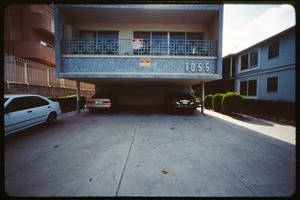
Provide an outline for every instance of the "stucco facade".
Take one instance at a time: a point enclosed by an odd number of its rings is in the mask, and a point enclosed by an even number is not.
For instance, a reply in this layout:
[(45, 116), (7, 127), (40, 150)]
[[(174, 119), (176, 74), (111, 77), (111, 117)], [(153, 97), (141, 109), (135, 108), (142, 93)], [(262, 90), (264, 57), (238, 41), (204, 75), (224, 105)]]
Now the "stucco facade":
[(190, 86), (204, 82), (220, 79), (222, 75), (222, 54), (223, 5), (218, 5), (54, 5), (55, 21), (56, 72), (59, 77), (96, 84), (96, 92), (112, 92), (119, 93), (125, 90), (134, 90), (135, 95), (139, 95), (146, 88), (154, 95), (158, 94), (155, 88), (159, 87), (163, 93), (167, 93), (177, 87), (179, 91), (185, 91), (190, 92)]
[[(224, 68), (223, 80), (210, 83), (209, 88), (212, 84), (214, 88), (227, 86), (230, 84), (229, 90), (238, 92), (246, 98), (254, 99), (295, 102), (296, 84), (296, 55), (295, 26), (292, 27), (281, 32), (242, 51), (235, 54), (231, 54), (223, 58)], [(233, 81), (235, 85), (231, 85)]]

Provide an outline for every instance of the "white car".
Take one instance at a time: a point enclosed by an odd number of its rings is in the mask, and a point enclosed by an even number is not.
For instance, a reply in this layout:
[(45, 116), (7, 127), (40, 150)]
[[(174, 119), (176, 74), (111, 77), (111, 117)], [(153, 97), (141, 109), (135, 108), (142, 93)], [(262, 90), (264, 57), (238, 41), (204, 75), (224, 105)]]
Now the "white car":
[(86, 106), (89, 110), (91, 112), (95, 110), (107, 109), (111, 109), (111, 110), (116, 107), (116, 101), (114, 97), (110, 95), (106, 94), (95, 94), (94, 96), (87, 100), (86, 105)]
[(5, 129), (4, 133), (5, 135), (19, 131), (45, 122), (51, 125), (55, 124), (57, 120), (57, 116), (59, 116), (62, 112), (60, 106), (58, 102), (54, 102), (46, 98), (39, 95), (31, 95), (23, 94), (17, 95), (16, 93), (12, 95), (4, 95), (4, 123)]

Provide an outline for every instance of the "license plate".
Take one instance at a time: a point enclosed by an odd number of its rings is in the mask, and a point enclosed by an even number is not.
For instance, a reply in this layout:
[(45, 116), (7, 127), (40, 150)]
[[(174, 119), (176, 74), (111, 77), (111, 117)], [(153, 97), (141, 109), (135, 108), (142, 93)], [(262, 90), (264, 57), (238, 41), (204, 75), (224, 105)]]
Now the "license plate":
[(186, 100), (182, 100), (182, 102), (181, 100), (182, 104), (186, 105), (187, 103), (188, 105), (188, 101)]

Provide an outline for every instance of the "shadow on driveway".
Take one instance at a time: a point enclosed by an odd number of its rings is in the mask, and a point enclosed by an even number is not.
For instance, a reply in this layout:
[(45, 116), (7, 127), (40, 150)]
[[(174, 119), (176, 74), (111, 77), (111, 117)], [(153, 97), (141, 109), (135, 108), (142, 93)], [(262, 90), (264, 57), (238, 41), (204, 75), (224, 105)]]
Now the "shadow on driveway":
[(233, 118), (234, 119), (239, 120), (244, 122), (253, 124), (257, 125), (268, 126), (274, 126), (273, 124), (261, 119), (256, 118), (241, 114), (237, 113), (230, 113), (232, 114), (228, 114), (228, 116)]

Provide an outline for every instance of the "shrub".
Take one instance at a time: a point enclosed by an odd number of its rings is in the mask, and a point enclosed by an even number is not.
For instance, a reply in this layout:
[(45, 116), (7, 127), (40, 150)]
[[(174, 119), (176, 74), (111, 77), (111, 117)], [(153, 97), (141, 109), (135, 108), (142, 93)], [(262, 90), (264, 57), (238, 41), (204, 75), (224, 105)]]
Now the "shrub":
[(213, 95), (211, 94), (207, 95), (206, 95), (204, 100), (204, 104), (205, 108), (210, 109), (212, 108), (212, 101)]
[(272, 119), (275, 118), (275, 120), (279, 120), (293, 122), (292, 125), (296, 120), (296, 107), (295, 102), (278, 101), (266, 100), (248, 99), (244, 99), (244, 108), (245, 106), (244, 113), (246, 114), (260, 117)]
[(222, 101), (223, 94), (218, 93), (216, 94), (212, 97), (212, 102), (213, 110), (217, 112), (222, 112), (221, 99)]
[(243, 97), (237, 93), (233, 92), (226, 92), (228, 93), (224, 94), (221, 102), (222, 110), (225, 113), (229, 113), (227, 114), (234, 112), (241, 112), (243, 107)]

